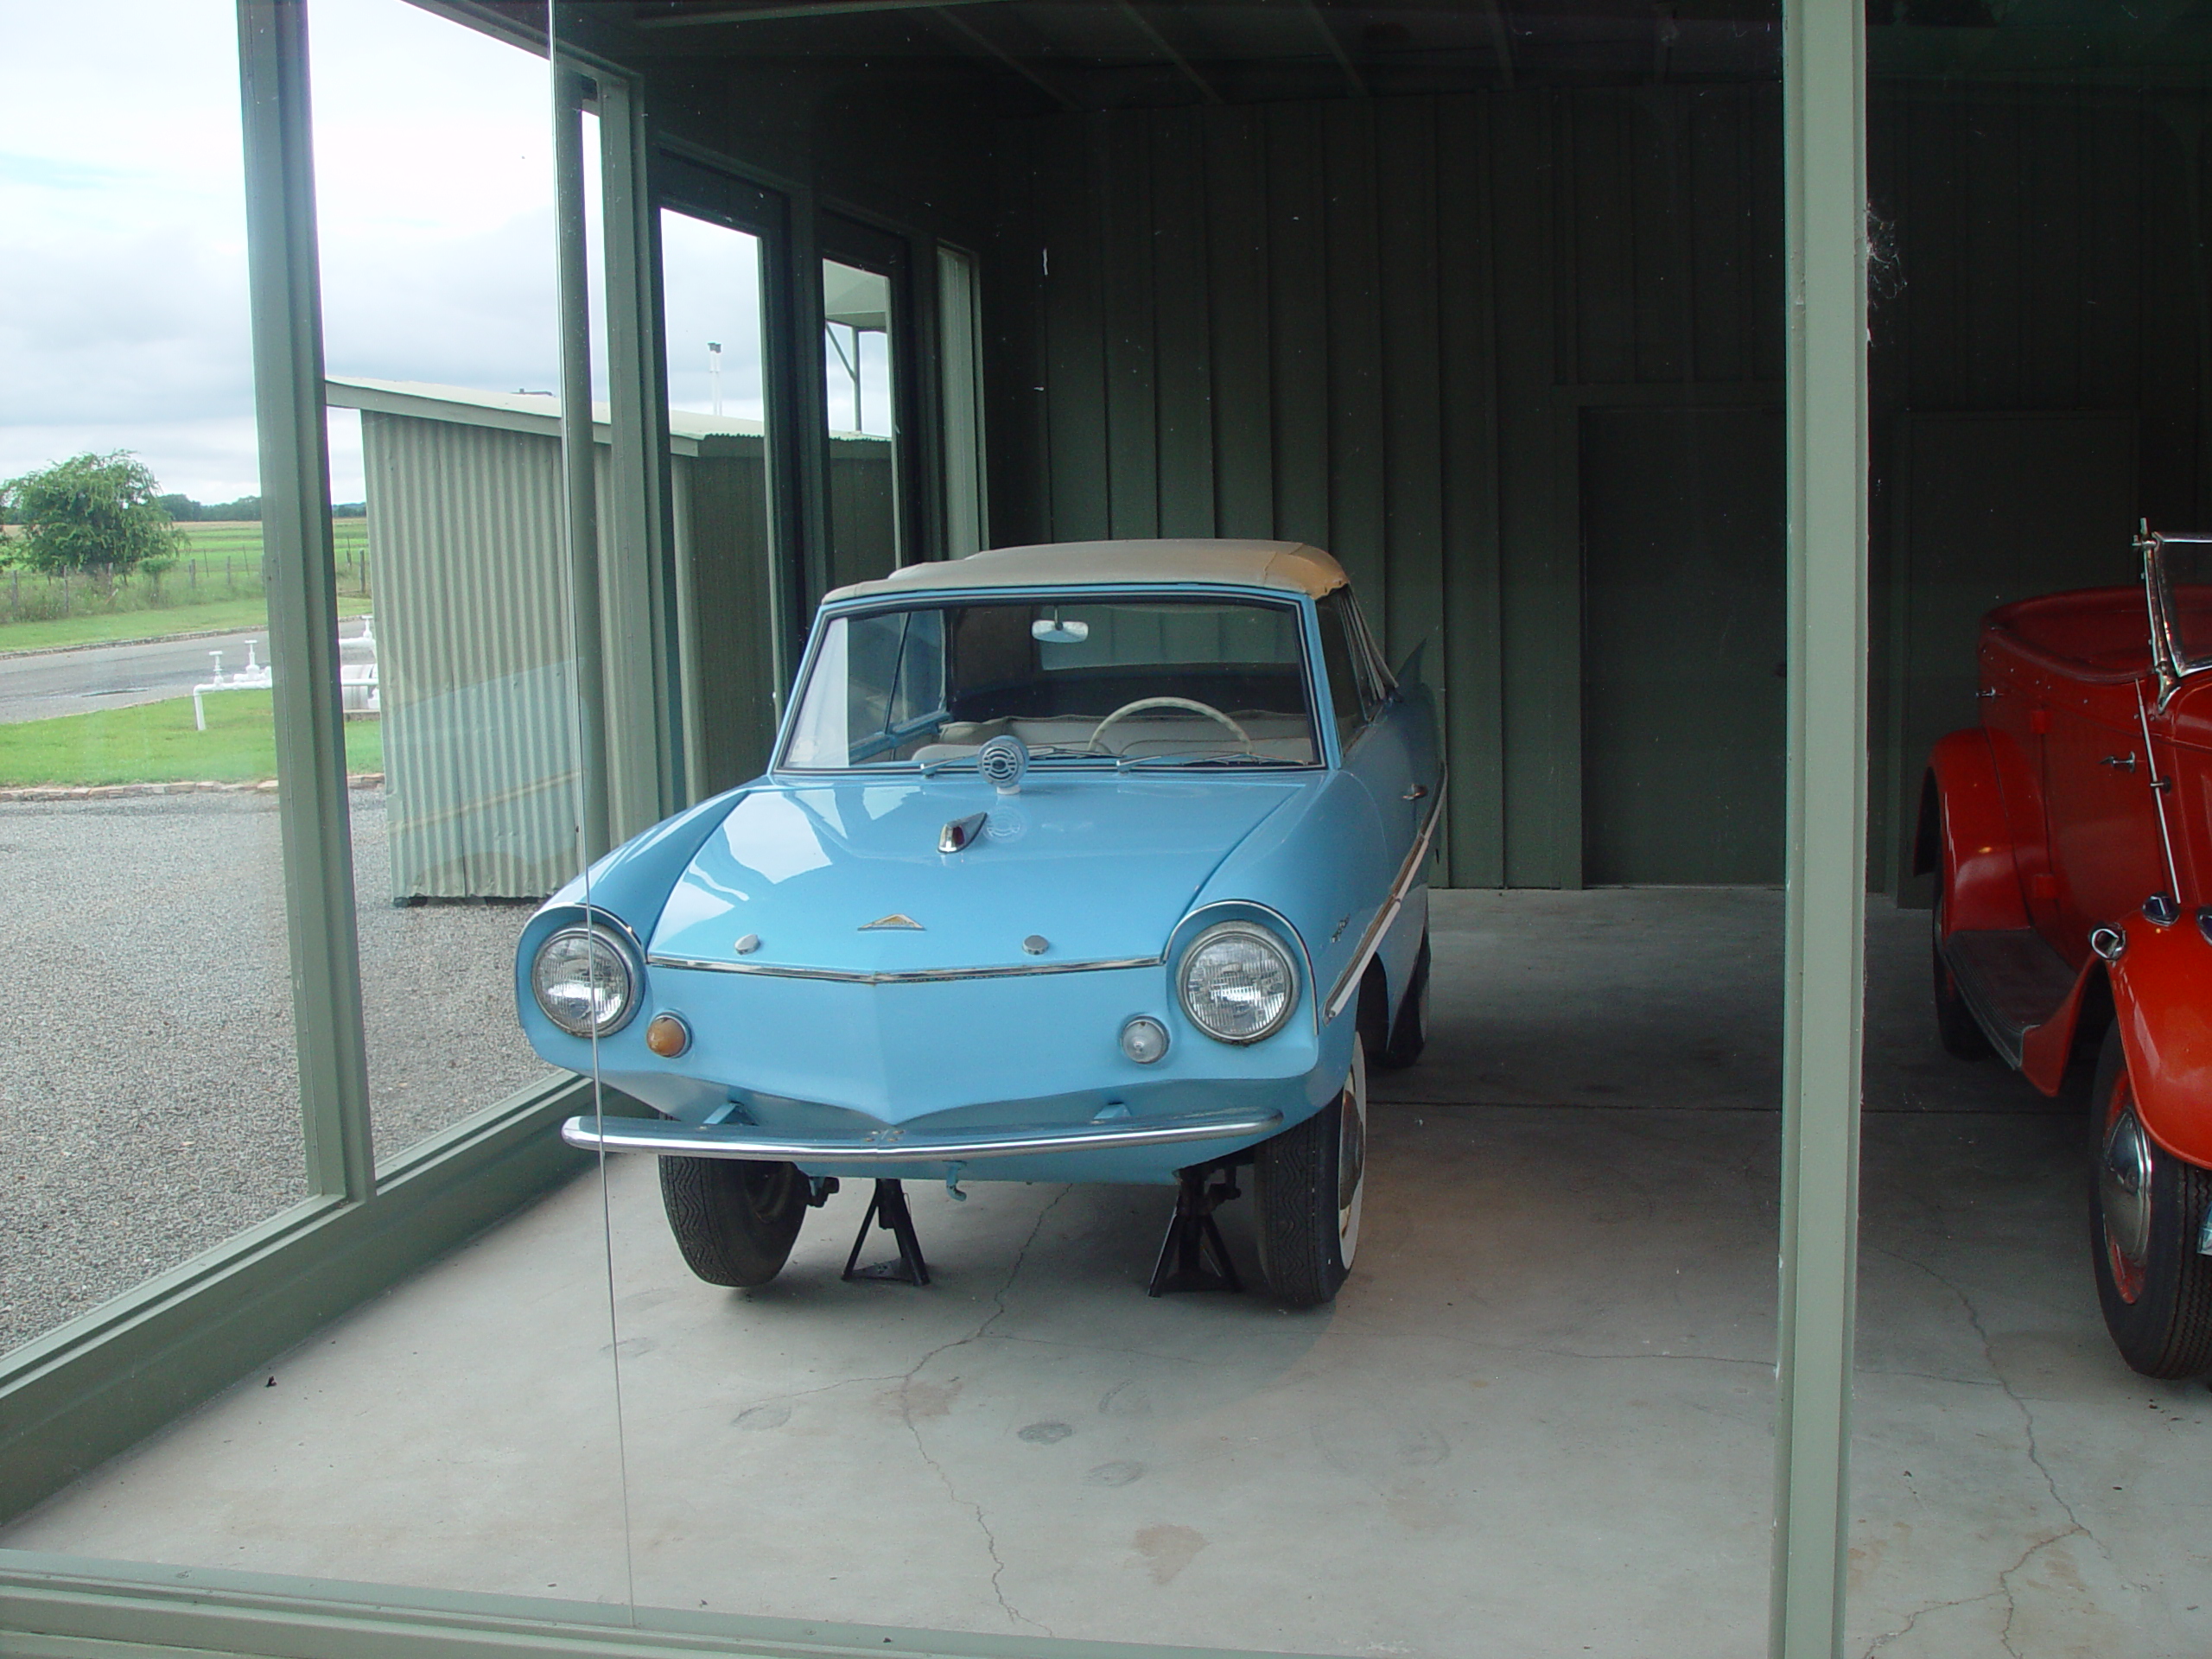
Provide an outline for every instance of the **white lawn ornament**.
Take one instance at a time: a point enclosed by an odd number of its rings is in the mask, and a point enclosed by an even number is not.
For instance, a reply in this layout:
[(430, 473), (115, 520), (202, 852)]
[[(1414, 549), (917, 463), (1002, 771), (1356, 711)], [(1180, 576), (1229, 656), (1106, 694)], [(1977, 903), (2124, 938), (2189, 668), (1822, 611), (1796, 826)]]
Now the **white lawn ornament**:
[(197, 730), (207, 730), (204, 694), (213, 691), (271, 689), (273, 683), (273, 668), (257, 664), (256, 641), (248, 641), (248, 664), (226, 678), (223, 671), (223, 652), (210, 651), (214, 664), (212, 681), (195, 686), (193, 690)]

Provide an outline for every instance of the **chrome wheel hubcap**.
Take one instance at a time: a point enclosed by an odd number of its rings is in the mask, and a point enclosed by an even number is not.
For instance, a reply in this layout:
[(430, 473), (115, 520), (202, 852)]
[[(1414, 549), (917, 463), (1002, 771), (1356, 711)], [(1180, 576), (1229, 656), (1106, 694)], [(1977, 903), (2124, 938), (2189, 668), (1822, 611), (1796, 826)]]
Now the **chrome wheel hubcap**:
[(2151, 1200), (2152, 1167), (2150, 1145), (2132, 1106), (2120, 1112), (2107, 1132), (2099, 1160), (2098, 1177), (2100, 1206), (2107, 1235), (2114, 1251), (2131, 1267), (2139, 1268), (2147, 1258), (2152, 1216)]

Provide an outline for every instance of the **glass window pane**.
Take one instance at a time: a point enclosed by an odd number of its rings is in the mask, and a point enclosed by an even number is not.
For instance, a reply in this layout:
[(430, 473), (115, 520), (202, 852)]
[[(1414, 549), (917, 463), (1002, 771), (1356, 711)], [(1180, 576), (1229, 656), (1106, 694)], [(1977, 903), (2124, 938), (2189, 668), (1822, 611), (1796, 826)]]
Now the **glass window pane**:
[[(234, 23), (227, 3), (147, 8), (131, 29), (70, 8), (10, 8), (0, 20), (0, 49), (13, 83), (0, 111), (0, 261), (7, 291), (0, 469), (9, 524), (0, 531), (0, 943), (11, 982), (0, 1051), (2, 1351), (42, 1334), (306, 1196), (306, 1176), (294, 1045), (245, 280)], [(351, 751), (374, 767), (372, 733)]]
[[(557, 416), (558, 334), (551, 261), (553, 175), (543, 60), (391, 0), (323, 0), (311, 33), (327, 364), (332, 380), (334, 498), (361, 504), (369, 554), (360, 576), (344, 573), (362, 616), (340, 631), (352, 730), (381, 751), (350, 793), (373, 1126), (378, 1156), (387, 1158), (523, 1089), (555, 1080), (513, 1027), (512, 956), (531, 907), (576, 871), (578, 754)], [(394, 75), (393, 64), (410, 44), (425, 51), (423, 71)], [(585, 118), (586, 179), (595, 175), (596, 120)], [(468, 87), (465, 122), (448, 100)]]
[(884, 575), (900, 563), (896, 481), (892, 285), (887, 276), (827, 258), (822, 265), (824, 391), (830, 467), (829, 493), (833, 586)]
[[(337, 445), (339, 637), (345, 747), (373, 1135), (385, 1155), (373, 1197), (270, 1245), (296, 1279), (255, 1273), (156, 1313), (174, 1359), (134, 1375), (113, 1343), (77, 1357), (116, 1368), (105, 1395), (173, 1403), (182, 1421), (118, 1454), (88, 1411), (78, 1480), (0, 1533), (9, 1548), (311, 1577), (613, 1601), (626, 1595), (601, 1190), (590, 1160), (563, 1154), (554, 1122), (504, 1119), (489, 1145), (425, 1159), (422, 1139), (554, 1081), (537, 1113), (582, 1106), (582, 1090), (532, 1052), (516, 1026), (515, 950), (531, 902), (579, 873), (576, 649), (568, 614), (555, 439), (545, 62), (398, 0), (313, 0), (314, 145)], [(281, 1210), (304, 1185), (278, 813), (317, 798), (304, 778), (274, 775), (271, 702), (298, 689), (261, 630), (1, 662), (61, 671), (33, 685), (91, 713), (0, 722), (9, 765), (72, 769), (77, 799), (0, 799), (0, 874), (14, 1012), (0, 1037), (0, 1228), (11, 1338)], [(9, 271), (49, 266), (56, 304), (29, 335), (41, 376), (76, 385), (77, 411), (10, 402), (0, 442), (46, 451), (68, 420), (97, 420), (186, 503), (227, 503), (152, 588), (148, 563), (99, 574), (85, 624), (239, 628), (261, 606), (251, 497), (280, 483), (257, 469), (241, 249), (238, 10), (227, 0), (132, 0), (81, 24), (73, 10), (0, 12), (0, 54), (25, 85), (0, 111), (0, 154), (48, 157), (6, 177)], [(439, 1238), (463, 1248), (359, 1306), (331, 1305), (333, 1279), (372, 1286)], [(187, 1390), (209, 1350), (261, 1363), (204, 1402)], [(265, 1358), (238, 1344), (241, 1325), (301, 1339)], [(308, 1003), (304, 1016), (344, 1023), (355, 1010)], [(474, 1242), (458, 1225), (513, 1211)]]
[(1349, 600), (1338, 594), (1324, 601), (1319, 607), (1323, 658), (1340, 745), (1349, 743), (1368, 716), (1370, 699), (1369, 682), (1363, 670), (1358, 643), (1354, 635), (1355, 622), (1349, 612)]
[(1060, 603), (1020, 601), (877, 611), (830, 619), (807, 676), (785, 765), (803, 770), (896, 766), (929, 770), (975, 763), (982, 747), (1001, 735), (1020, 740), (1032, 761), (1046, 767), (1148, 760), (1193, 763), (1313, 765), (1315, 755), (1299, 610), (1290, 605), (1186, 601)]
[(664, 208), (659, 214), (666, 366), (689, 767), (695, 797), (702, 798), (754, 776), (766, 764), (780, 704), (777, 671), (782, 654), (771, 559), (766, 413), (762, 383), (761, 240), (746, 232)]
[(988, 485), (985, 456), (982, 300), (977, 260), (963, 251), (941, 246), (938, 251), (940, 326), (939, 356), (943, 395), (943, 449), (944, 471), (946, 556), (959, 557), (989, 546)]
[[(2165, 1524), (2206, 1417), (2202, 1376), (2212, 1370), (2212, 1262), (2199, 1251), (2212, 1174), (2206, 1091), (2184, 1079), (2205, 1033), (2212, 981), (2174, 950), (2199, 950), (2207, 871), (2206, 671), (2170, 688), (2155, 671), (2152, 626), (2172, 624), (2182, 656), (2212, 656), (2206, 467), (2202, 45), (2126, 7), (2030, 15), (2000, 4), (1972, 9), (1973, 53), (1945, 55), (1929, 7), (1868, 7), (1872, 590), (1874, 758), (1867, 827), (1879, 898), (1869, 903), (1848, 1646), (1858, 1652), (2202, 1649), (2212, 1581), (2205, 1555)], [(2168, 592), (2145, 594), (2143, 529), (2166, 537)], [(2172, 115), (2157, 86), (2177, 73), (2193, 83)], [(2116, 99), (2111, 64), (2138, 63)]]

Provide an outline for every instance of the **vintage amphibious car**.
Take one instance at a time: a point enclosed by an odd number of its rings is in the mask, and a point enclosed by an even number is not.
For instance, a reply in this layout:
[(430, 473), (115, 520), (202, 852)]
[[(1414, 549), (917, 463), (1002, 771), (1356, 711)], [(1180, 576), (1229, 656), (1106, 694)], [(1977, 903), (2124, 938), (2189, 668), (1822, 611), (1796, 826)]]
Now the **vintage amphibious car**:
[(1263, 1276), (1276, 1296), (1301, 1306), (1333, 1298), (1358, 1245), (1365, 1161), (1367, 1065), (1410, 1065), (1425, 1042), (1428, 963), (1426, 871), (1443, 792), (1433, 703), (1411, 671), (1388, 671), (1336, 561), (1312, 547), (1270, 542), (1147, 541), (1014, 548), (915, 566), (830, 594), (820, 609), (767, 775), (678, 815), (609, 855), (545, 904), (521, 937), (517, 967), (520, 1018), (539, 1054), (655, 1108), (660, 1118), (581, 1117), (563, 1128), (574, 1145), (658, 1154), (670, 1224), (691, 1269), (715, 1284), (760, 1285), (781, 1270), (805, 1211), (846, 1175), (877, 1180), (848, 1276), (874, 1220), (899, 1238), (898, 1276), (927, 1282), (900, 1181), (1126, 1182), (1178, 1189), (1153, 1289), (1237, 1284), (1212, 1212), (1249, 1166)]
[(1918, 828), (1918, 868), (1936, 874), (1934, 998), (1944, 1046), (1964, 1058), (1995, 1052), (2046, 1094), (2058, 1094), (2074, 1056), (2097, 1056), (2090, 1105), (2092, 1256), (2110, 1335), (2129, 1364), (2145, 1375), (2177, 1379), (2212, 1370), (2212, 538), (2148, 535), (2140, 540), (2144, 586), (2064, 593), (2003, 607), (1986, 619), (1980, 649), (1980, 726), (1945, 736), (1932, 753)]

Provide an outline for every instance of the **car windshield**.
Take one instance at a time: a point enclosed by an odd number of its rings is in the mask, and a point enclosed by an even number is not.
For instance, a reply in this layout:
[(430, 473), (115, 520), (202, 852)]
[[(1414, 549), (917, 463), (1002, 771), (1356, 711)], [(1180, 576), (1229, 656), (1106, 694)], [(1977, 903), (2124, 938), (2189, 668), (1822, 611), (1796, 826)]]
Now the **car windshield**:
[(2178, 670), (2184, 673), (2212, 667), (2212, 539), (2162, 538), (2152, 575)]
[(982, 745), (1001, 734), (1020, 738), (1038, 764), (1109, 767), (1313, 766), (1317, 760), (1300, 609), (1290, 602), (1147, 596), (917, 605), (830, 618), (820, 635), (782, 764), (788, 769), (832, 770), (908, 766), (925, 771), (974, 764)]

